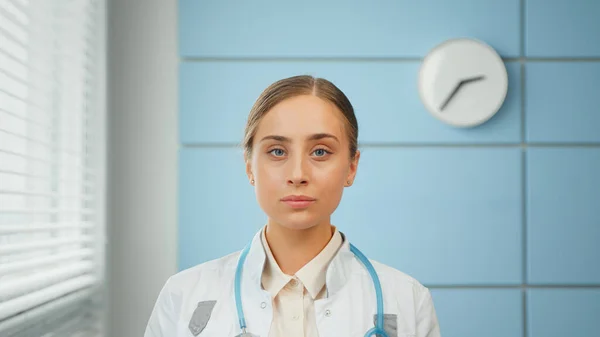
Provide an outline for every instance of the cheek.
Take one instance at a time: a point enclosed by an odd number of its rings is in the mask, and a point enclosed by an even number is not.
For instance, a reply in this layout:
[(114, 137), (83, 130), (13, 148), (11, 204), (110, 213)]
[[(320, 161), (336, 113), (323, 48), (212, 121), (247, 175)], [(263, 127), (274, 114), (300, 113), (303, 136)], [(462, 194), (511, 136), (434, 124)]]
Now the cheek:
[(262, 205), (267, 205), (274, 199), (278, 198), (283, 185), (282, 185), (285, 181), (282, 170), (278, 170), (268, 165), (262, 164), (259, 162), (256, 166), (255, 172), (256, 180), (255, 191), (257, 198)]
[(257, 180), (259, 180), (263, 186), (267, 188), (271, 188), (279, 184), (284, 178), (285, 180), (284, 170), (273, 166), (272, 164), (258, 162), (256, 166), (255, 172)]
[(336, 165), (324, 170), (320, 170), (315, 176), (313, 180), (314, 183), (320, 191), (322, 196), (330, 197), (337, 201), (337, 197), (341, 196), (347, 177), (348, 169), (342, 165)]
[(315, 170), (316, 174), (320, 180), (326, 179), (328, 184), (338, 184), (346, 180), (349, 169), (345, 162), (341, 161), (338, 157), (337, 160), (327, 164)]

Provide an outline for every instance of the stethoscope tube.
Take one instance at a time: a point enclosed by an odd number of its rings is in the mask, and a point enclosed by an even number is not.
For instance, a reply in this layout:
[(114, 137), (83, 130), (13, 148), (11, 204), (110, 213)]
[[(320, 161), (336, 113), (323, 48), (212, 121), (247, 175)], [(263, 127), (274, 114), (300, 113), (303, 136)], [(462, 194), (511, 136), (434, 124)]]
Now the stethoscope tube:
[(352, 244), (350, 244), (350, 249), (358, 259), (360, 261), (361, 261), (369, 273), (372, 279), (376, 294), (377, 306), (376, 322), (376, 326), (365, 333), (365, 337), (380, 335), (384, 337), (388, 337), (388, 336), (384, 329), (384, 314), (382, 289), (378, 275), (373, 266), (366, 256)]
[[(388, 337), (388, 336), (384, 329), (384, 314), (382, 289), (378, 275), (368, 258), (354, 246), (350, 243), (350, 250), (355, 256), (364, 266), (366, 268), (372, 279), (376, 294), (377, 306), (376, 323), (375, 327), (366, 332), (365, 337), (375, 336), (379, 335), (384, 337)], [(244, 264), (247, 256), (250, 250), (251, 242), (242, 250), (236, 269), (234, 283), (234, 287), (236, 307), (238, 318), (240, 328), (243, 334), (247, 334), (246, 329), (247, 327), (244, 313), (243, 313), (241, 293), (241, 280)]]
[(240, 328), (245, 335), (246, 332), (246, 323), (245, 318), (242, 307), (241, 290), (241, 279), (243, 268), (244, 263), (250, 249), (251, 243), (246, 246), (242, 252), (236, 268), (236, 272), (234, 282), (235, 299), (237, 312)]

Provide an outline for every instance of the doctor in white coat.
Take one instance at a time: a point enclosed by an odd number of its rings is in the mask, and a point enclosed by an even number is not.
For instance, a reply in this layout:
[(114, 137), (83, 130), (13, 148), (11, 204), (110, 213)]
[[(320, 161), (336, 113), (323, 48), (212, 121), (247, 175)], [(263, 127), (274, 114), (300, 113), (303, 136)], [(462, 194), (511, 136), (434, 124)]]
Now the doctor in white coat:
[(309, 76), (295, 76), (277, 81), (264, 90), (253, 106), (248, 118), (243, 146), (248, 180), (255, 188), (258, 203), (268, 217), (268, 221), (243, 250), (180, 272), (169, 279), (161, 290), (145, 331), (145, 337), (186, 337), (195, 336), (218, 337), (250, 336), (261, 337), (340, 337), (345, 336), (440, 337), (440, 329), (430, 291), (415, 279), (393, 268), (366, 258), (330, 220), (342, 197), (343, 189), (352, 185), (356, 175), (360, 154), (357, 148), (358, 126), (352, 105), (342, 91), (329, 81)]

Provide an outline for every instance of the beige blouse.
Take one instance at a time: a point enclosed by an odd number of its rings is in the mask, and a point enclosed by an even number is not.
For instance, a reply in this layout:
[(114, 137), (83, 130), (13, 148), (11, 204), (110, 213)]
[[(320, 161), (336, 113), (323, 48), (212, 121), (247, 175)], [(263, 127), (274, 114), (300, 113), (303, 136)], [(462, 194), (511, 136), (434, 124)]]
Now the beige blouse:
[(314, 308), (314, 301), (323, 297), (326, 293), (325, 281), (327, 267), (342, 243), (341, 235), (336, 228), (333, 237), (324, 249), (313, 259), (292, 276), (284, 274), (277, 264), (266, 240), (265, 228), (262, 232), (262, 241), (267, 257), (262, 277), (262, 287), (271, 294), (273, 300), (273, 318), (269, 337), (318, 337), (318, 333)]

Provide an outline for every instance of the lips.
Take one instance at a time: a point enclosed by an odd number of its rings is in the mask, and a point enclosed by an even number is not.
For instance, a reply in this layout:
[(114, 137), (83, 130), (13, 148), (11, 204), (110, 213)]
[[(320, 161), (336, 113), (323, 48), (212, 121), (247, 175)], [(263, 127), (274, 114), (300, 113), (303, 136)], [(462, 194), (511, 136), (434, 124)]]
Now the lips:
[(289, 195), (291, 196), (287, 196), (280, 200), (285, 201), (313, 201), (316, 199), (307, 196), (301, 195)]
[(315, 202), (317, 200), (314, 198), (302, 195), (291, 195), (283, 198), (280, 200), (289, 206), (295, 209), (299, 209), (306, 208)]

